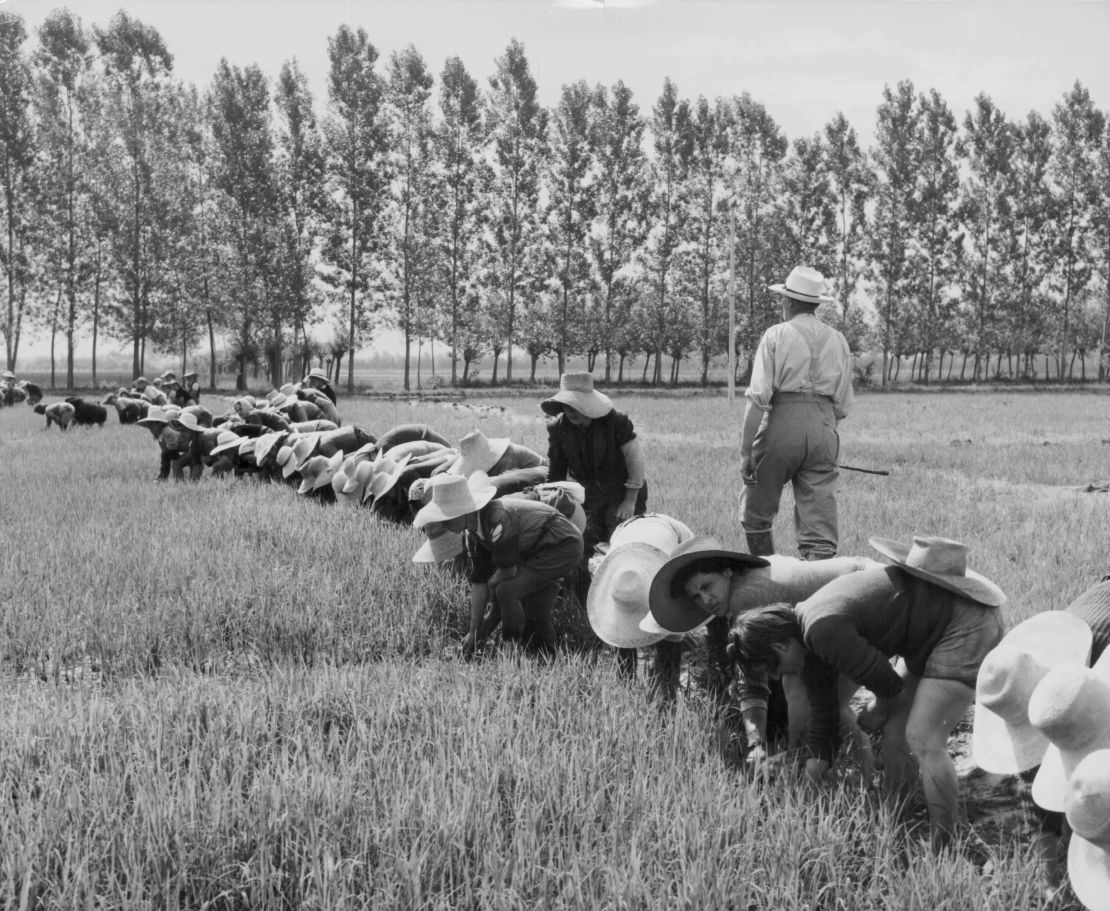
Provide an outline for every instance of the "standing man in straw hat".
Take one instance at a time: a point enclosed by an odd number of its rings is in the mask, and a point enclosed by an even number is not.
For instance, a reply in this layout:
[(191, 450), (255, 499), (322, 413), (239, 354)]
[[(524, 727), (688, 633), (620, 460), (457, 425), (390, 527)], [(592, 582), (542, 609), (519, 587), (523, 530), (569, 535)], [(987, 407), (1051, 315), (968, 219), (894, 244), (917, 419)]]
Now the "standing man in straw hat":
[[(851, 694), (837, 684), (841, 676), (869, 689), (876, 697), (859, 719), (862, 727), (881, 727), (885, 786), (897, 796), (919, 772), (928, 809), (933, 846), (941, 849), (951, 842), (959, 818), (958, 777), (946, 741), (974, 699), (977, 673), (984, 659), (1003, 637), (1005, 595), (994, 583), (966, 568), (966, 546), (942, 537), (915, 537), (911, 545), (871, 537), (871, 546), (896, 564), (848, 574), (831, 582), (797, 605), (779, 604), (741, 613), (734, 624), (730, 649), (745, 673), (797, 674), (804, 684), (810, 709), (807, 737), (812, 755), (805, 768), (811, 780), (824, 779), (836, 756), (841, 713)], [(889, 659), (899, 657), (897, 667)]]
[(795, 526), (798, 550), (803, 558), (816, 561), (836, 555), (838, 547), (837, 493), (838, 423), (847, 415), (852, 399), (852, 365), (848, 343), (840, 332), (820, 322), (815, 311), (820, 304), (834, 302), (824, 294), (825, 280), (819, 271), (801, 265), (792, 270), (786, 281), (768, 288), (782, 298), (783, 322), (769, 328), (762, 336), (754, 358), (742, 427), (741, 472), (744, 486), (741, 498), (741, 520), (752, 555), (768, 555), (775, 552), (771, 529), (780, 504), (783, 487), (791, 482), (795, 500)]

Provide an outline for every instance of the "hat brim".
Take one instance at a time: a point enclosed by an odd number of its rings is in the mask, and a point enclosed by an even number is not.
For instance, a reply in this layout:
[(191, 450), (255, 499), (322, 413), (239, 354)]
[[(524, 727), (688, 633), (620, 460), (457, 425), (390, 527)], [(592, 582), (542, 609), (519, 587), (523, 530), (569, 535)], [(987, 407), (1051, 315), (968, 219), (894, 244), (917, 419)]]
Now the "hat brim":
[(1068, 878), (1071, 887), (1076, 896), (1088, 911), (1110, 911), (1110, 852), (1081, 837), (1072, 831), (1068, 852)]
[(609, 397), (595, 389), (590, 393), (561, 390), (553, 396), (541, 402), (540, 407), (547, 414), (554, 416), (561, 414), (568, 405), (591, 420), (601, 418), (613, 410), (614, 406), (612, 401)]
[(489, 447), (487, 452), (482, 454), (481, 460), (469, 459), (465, 456), (460, 454), (446, 470), (450, 473), (463, 475), (465, 477), (477, 470), (488, 472), (504, 455), (510, 445), (510, 438), (498, 438), (494, 439), (488, 439)]
[[(973, 711), (972, 744), (972, 760), (985, 771), (995, 774), (1014, 775), (1037, 766), (1045, 758), (1050, 742), (1029, 720), (1027, 711), (1020, 725), (1011, 724), (980, 701), (978, 692)], [(1023, 621), (1008, 631), (995, 648), (1036, 650), (1046, 666), (1051, 667), (1067, 661), (1087, 662), (1092, 638), (1090, 628), (1080, 619), (1062, 611), (1043, 611)]]
[(780, 295), (799, 302), (816, 306), (823, 304), (830, 304), (835, 303), (835, 298), (827, 295), (823, 295), (813, 296), (795, 292), (786, 288), (784, 284), (780, 283), (776, 283), (768, 286), (768, 290)]
[(912, 545), (893, 540), (874, 537), (870, 537), (869, 542), (870, 546), (884, 556), (896, 563), (903, 570), (914, 576), (960, 596), (990, 607), (1000, 607), (1006, 603), (1007, 597), (1000, 587), (980, 574), (968, 569), (964, 576), (942, 575), (906, 565), (906, 561)]
[[(640, 625), (642, 619), (650, 615), (647, 597), (650, 586), (650, 580), (667, 561), (667, 552), (650, 544), (633, 542), (609, 550), (593, 574), (587, 598), (587, 615), (594, 633), (606, 644), (619, 648), (641, 648), (657, 643), (668, 635), (668, 631), (660, 628), (658, 632), (649, 632)], [(642, 604), (631, 605), (618, 603), (613, 596), (612, 587), (619, 571), (630, 562), (642, 568), (648, 579), (644, 586), (644, 599)]]
[(463, 512), (446, 513), (434, 500), (422, 508), (415, 516), (412, 523), (414, 527), (421, 528), (432, 522), (443, 522), (478, 511), (490, 502), (497, 494), (497, 489), (491, 486), (470, 492), (474, 505), (473, 509)]
[(228, 451), (234, 448), (238, 448), (242, 443), (244, 439), (237, 436), (235, 440), (220, 444), (212, 448), (209, 454), (212, 456), (218, 455)]
[(464, 549), (462, 533), (446, 532), (435, 539), (427, 538), (422, 545), (413, 555), (412, 562), (419, 563), (436, 563), (449, 561), (462, 553)]
[(760, 557), (724, 549), (693, 550), (671, 558), (656, 574), (651, 585), (649, 599), (650, 612), (659, 626), (670, 633), (684, 633), (696, 628), (712, 617), (693, 603), (687, 595), (675, 596), (671, 593), (672, 582), (677, 574), (690, 564), (706, 560), (723, 560), (740, 570), (769, 566), (768, 561)]

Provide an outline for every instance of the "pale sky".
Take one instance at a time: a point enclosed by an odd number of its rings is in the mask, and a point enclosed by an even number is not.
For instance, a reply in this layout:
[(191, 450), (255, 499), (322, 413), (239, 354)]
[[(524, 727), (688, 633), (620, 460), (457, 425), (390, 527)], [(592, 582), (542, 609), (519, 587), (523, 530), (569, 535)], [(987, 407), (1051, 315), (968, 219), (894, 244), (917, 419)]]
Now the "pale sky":
[(105, 26), (119, 8), (159, 30), (174, 57), (177, 76), (205, 87), (222, 56), (238, 67), (255, 63), (273, 79), (284, 61), (296, 57), (319, 104), (326, 94), (327, 40), (343, 24), (364, 28), (384, 63), (391, 53), (413, 44), (437, 76), (448, 56), (459, 56), (483, 87), (511, 38), (522, 40), (544, 104), (555, 104), (562, 84), (578, 79), (610, 85), (623, 78), (645, 115), (658, 97), (665, 76), (673, 78), (682, 97), (717, 97), (747, 92), (764, 106), (791, 139), (817, 132), (840, 110), (858, 129), (863, 146), (871, 145), (875, 114), (884, 85), (910, 78), (919, 93), (936, 88), (961, 122), (977, 94), (985, 91), (1012, 120), (1037, 109), (1046, 118), (1077, 79), (1088, 88), (1096, 105), (1110, 111), (1110, 0), (665, 0), (258, 0), (0, 0), (0, 10), (21, 14), (31, 34), (51, 9), (67, 5), (88, 25)]

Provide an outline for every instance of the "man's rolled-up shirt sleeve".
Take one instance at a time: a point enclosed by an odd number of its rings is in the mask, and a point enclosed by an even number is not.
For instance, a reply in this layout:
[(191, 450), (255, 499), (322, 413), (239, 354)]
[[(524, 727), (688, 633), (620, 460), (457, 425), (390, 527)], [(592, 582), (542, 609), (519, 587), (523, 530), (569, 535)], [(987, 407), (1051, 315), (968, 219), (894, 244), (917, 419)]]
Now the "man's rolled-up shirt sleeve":
[(773, 384), (774, 378), (774, 355), (775, 351), (774, 336), (768, 331), (761, 340), (753, 359), (752, 374), (745, 396), (754, 406), (765, 412), (770, 410), (772, 396), (774, 392)]

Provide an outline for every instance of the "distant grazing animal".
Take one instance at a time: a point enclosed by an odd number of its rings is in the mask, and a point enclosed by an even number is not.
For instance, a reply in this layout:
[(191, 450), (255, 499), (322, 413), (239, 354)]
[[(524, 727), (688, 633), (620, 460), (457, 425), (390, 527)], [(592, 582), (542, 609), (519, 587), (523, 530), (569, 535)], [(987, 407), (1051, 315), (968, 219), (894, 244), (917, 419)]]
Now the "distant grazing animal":
[(93, 402), (87, 402), (79, 397), (68, 397), (65, 401), (74, 406), (74, 423), (78, 425), (103, 427), (107, 419), (107, 410), (103, 405)]

